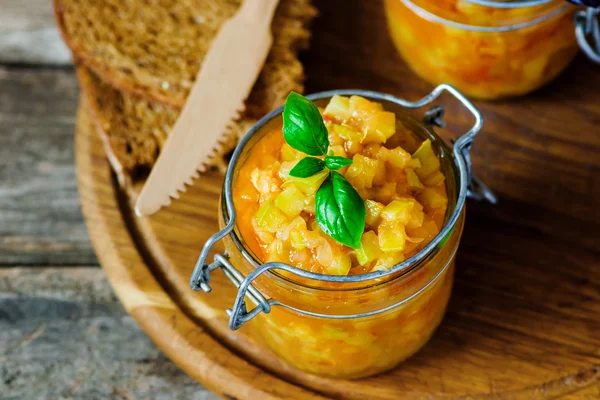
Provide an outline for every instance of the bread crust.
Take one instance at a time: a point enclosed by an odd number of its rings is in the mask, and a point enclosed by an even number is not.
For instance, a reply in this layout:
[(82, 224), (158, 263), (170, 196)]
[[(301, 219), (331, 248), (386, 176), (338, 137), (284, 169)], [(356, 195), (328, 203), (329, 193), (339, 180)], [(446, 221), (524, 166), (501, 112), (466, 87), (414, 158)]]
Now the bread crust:
[[(273, 24), (274, 44), (265, 66), (247, 102), (246, 115), (256, 118), (282, 104), (287, 94), (291, 90), (303, 92), (304, 71), (301, 64), (297, 58), (298, 52), (303, 48), (307, 47), (310, 36), (307, 25), (317, 13), (308, 0), (282, 0), (275, 16)], [(167, 93), (160, 87), (147, 85), (135, 80), (132, 76), (117, 70), (117, 66), (99, 60), (91, 54), (95, 51), (85, 47), (76, 32), (70, 32), (66, 22), (65, 3), (78, 0), (53, 0), (55, 18), (61, 35), (76, 59), (87, 67), (103, 80), (120, 91), (140, 97), (145, 100), (179, 108), (184, 106), (188, 88)], [(160, 82), (162, 76), (153, 76), (153, 81)], [(161, 82), (168, 87), (167, 79)], [(283, 15), (286, 10), (291, 16)]]
[[(131, 187), (144, 179), (154, 163), (170, 129), (176, 120), (186, 98), (170, 96), (115, 73), (110, 64), (98, 62), (76, 37), (70, 34), (65, 23), (64, 3), (72, 0), (53, 0), (55, 16), (59, 30), (65, 42), (72, 51), (76, 70), (87, 109), (106, 150), (109, 161), (122, 187)], [(246, 109), (241, 118), (222, 136), (214, 155), (208, 162), (223, 173), (227, 167), (229, 154), (235, 147), (241, 136), (264, 114), (283, 103), (290, 90), (302, 92), (304, 74), (302, 66), (297, 57), (298, 50), (307, 46), (310, 35), (306, 27), (308, 23), (317, 13), (310, 4), (310, 0), (282, 0), (280, 6), (287, 7), (293, 18), (279, 16), (275, 21), (280, 25), (274, 26), (274, 44), (260, 77), (246, 102)], [(235, 2), (240, 0), (226, 0)]]

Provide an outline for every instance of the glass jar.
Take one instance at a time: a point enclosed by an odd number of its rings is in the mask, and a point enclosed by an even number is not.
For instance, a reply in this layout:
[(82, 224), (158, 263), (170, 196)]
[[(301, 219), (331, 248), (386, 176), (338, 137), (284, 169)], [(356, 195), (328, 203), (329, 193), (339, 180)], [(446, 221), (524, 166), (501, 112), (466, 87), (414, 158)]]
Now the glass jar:
[(487, 99), (493, 99), (526, 94), (550, 81), (566, 68), (579, 50), (572, 19), (578, 8), (561, 0), (532, 0), (510, 1), (486, 0), (384, 0), (389, 29), (395, 45), (409, 67), (422, 78), (434, 84), (447, 82), (470, 96)]
[[(209, 239), (203, 248), (190, 282), (192, 289), (210, 291), (210, 273), (220, 268), (239, 289), (233, 308), (229, 310), (230, 328), (237, 329), (248, 321), (253, 333), (278, 355), (294, 367), (317, 375), (339, 378), (357, 378), (371, 375), (390, 369), (417, 351), (427, 342), (442, 319), (449, 299), (454, 275), (455, 255), (463, 230), (465, 198), (469, 195), (494, 201), (493, 194), (479, 182), (478, 189), (471, 185), (469, 149), (482, 124), (481, 116), (477, 109), (452, 87), (443, 84), (419, 102), (409, 102), (376, 92), (358, 91), (332, 91), (309, 96), (317, 105), (325, 105), (333, 95), (357, 95), (382, 103), (385, 109), (396, 113), (397, 119), (421, 140), (430, 139), (439, 157), (446, 180), (448, 203), (444, 226), (438, 235), (418, 253), (389, 270), (350, 276), (321, 275), (278, 262), (262, 263), (245, 243), (236, 226), (236, 212), (232, 197), (232, 188), (240, 168), (258, 140), (281, 123), (281, 108), (266, 116), (254, 126), (242, 140), (232, 157), (225, 180), (219, 216), (221, 231)], [(445, 90), (454, 95), (475, 115), (476, 122), (473, 128), (459, 139), (451, 150), (431, 129), (431, 123), (441, 123), (441, 107), (435, 107), (426, 113), (427, 124), (417, 121), (406, 112), (406, 108), (419, 108), (431, 103)], [(213, 264), (205, 264), (210, 248), (220, 239), (224, 240), (227, 255), (216, 255)], [(247, 298), (256, 305), (251, 311), (247, 310)]]

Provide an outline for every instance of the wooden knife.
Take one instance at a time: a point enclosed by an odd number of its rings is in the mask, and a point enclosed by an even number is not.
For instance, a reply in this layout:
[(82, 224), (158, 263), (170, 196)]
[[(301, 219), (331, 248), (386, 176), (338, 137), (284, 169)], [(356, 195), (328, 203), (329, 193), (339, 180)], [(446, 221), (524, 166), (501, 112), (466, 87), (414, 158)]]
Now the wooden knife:
[(240, 115), (245, 108), (245, 102), (265, 62), (273, 41), (270, 26), (278, 0), (245, 0), (235, 15), (224, 23), (211, 45), (180, 115), (166, 141), (136, 203), (135, 210), (138, 216), (150, 215), (171, 203), (171, 198), (179, 199), (179, 192), (184, 192), (187, 185), (192, 185), (192, 178), (199, 178), (199, 172), (204, 172), (210, 159), (220, 147), (219, 141), (226, 130)]

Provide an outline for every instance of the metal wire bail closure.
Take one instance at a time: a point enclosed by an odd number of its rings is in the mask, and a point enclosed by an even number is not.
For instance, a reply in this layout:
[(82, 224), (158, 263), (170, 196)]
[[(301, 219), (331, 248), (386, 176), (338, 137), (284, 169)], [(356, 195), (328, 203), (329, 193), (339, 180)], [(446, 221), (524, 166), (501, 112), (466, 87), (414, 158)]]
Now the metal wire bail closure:
[[(455, 88), (445, 83), (436, 87), (430, 94), (415, 102), (411, 102), (389, 95), (371, 91), (357, 90), (338, 90), (319, 93), (307, 96), (310, 100), (326, 99), (336, 95), (358, 95), (375, 100), (392, 102), (405, 108), (417, 109), (429, 105), (444, 92), (448, 92), (461, 102), (475, 118), (475, 123), (469, 131), (455, 141), (453, 149), (453, 158), (459, 172), (459, 192), (454, 211), (438, 235), (417, 254), (396, 265), (387, 271), (377, 271), (359, 275), (347, 276), (327, 275), (306, 271), (284, 263), (276, 262), (260, 264), (245, 255), (246, 259), (254, 265), (254, 270), (245, 277), (232, 265), (226, 255), (217, 254), (211, 264), (206, 263), (210, 251), (214, 244), (229, 234), (236, 241), (234, 231), (236, 215), (232, 196), (233, 172), (244, 147), (255, 133), (270, 120), (282, 113), (283, 107), (278, 108), (264, 117), (242, 138), (233, 155), (225, 177), (223, 196), (227, 210), (226, 225), (223, 229), (208, 239), (201, 251), (190, 280), (190, 288), (196, 291), (201, 290), (207, 293), (211, 291), (210, 283), (211, 275), (219, 267), (232, 283), (237, 287), (238, 291), (233, 307), (225, 311), (229, 317), (229, 327), (233, 330), (239, 329), (243, 324), (262, 312), (269, 313), (273, 306), (280, 306), (312, 317), (339, 319), (359, 318), (381, 313), (394, 308), (408, 301), (423, 291), (437, 279), (448, 267), (451, 257), (446, 265), (422, 288), (411, 296), (385, 308), (364, 313), (336, 315), (316, 313), (296, 308), (273, 299), (267, 299), (251, 284), (257, 277), (271, 270), (281, 270), (308, 279), (330, 282), (362, 282), (379, 278), (405, 270), (426, 257), (452, 230), (460, 215), (467, 197), (496, 203), (496, 198), (492, 191), (471, 173), (471, 161), (469, 151), (477, 134), (481, 129), (484, 120), (479, 110)], [(424, 122), (430, 125), (443, 126), (443, 107), (434, 106), (425, 113)], [(248, 312), (245, 296), (247, 296), (256, 306)]]
[[(595, 8), (590, 7), (576, 12), (574, 18), (576, 38), (581, 48), (590, 60), (600, 64), (600, 21), (598, 17), (600, 13), (600, 8)], [(591, 43), (587, 40), (590, 35)]]

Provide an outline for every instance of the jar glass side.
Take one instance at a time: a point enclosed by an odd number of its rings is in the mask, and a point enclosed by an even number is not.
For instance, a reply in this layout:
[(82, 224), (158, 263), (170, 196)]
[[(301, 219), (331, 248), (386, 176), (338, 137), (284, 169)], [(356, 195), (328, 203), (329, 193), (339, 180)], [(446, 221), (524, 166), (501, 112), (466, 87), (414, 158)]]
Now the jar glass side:
[[(253, 334), (279, 356), (295, 367), (314, 374), (339, 378), (357, 378), (372, 375), (390, 369), (416, 352), (428, 341), (443, 318), (449, 298), (453, 281), (455, 258), (464, 223), (464, 211), (449, 239), (440, 251), (424, 259), (417, 269), (387, 282), (356, 290), (312, 289), (300, 292), (286, 285), (272, 285), (273, 280), (264, 277), (270, 284), (257, 285), (262, 293), (284, 304), (291, 305), (302, 310), (324, 312), (332, 316), (376, 312), (385, 304), (390, 306), (388, 310), (364, 317), (346, 318), (330, 318), (316, 317), (278, 306), (273, 306), (269, 314), (261, 313), (248, 324)], [(232, 264), (245, 274), (249, 273), (254, 267), (246, 260), (229, 236), (224, 243)]]
[[(517, 19), (513, 17), (503, 20), (498, 15), (482, 13), (463, 14), (459, 21), (483, 24), (487, 21), (488, 25), (474, 25), (481, 27), (495, 27), (490, 21), (500, 21), (504, 24), (541, 18), (538, 22), (517, 29), (481, 31), (453, 25), (451, 19), (441, 21), (430, 16), (440, 17), (435, 13), (445, 14), (434, 7), (422, 8), (418, 5), (433, 4), (430, 0), (415, 2), (408, 0), (384, 0), (389, 30), (394, 43), (404, 60), (415, 73), (433, 84), (449, 83), (470, 96), (492, 99), (522, 95), (542, 86), (562, 72), (578, 52), (578, 45), (574, 34), (573, 17), (576, 7), (563, 5), (559, 9), (543, 12), (524, 9), (522, 17)], [(506, 13), (502, 8), (495, 13)], [(501, 25), (508, 28), (512, 25)]]
[[(261, 313), (248, 324), (254, 335), (288, 363), (302, 370), (319, 375), (340, 378), (357, 378), (371, 375), (390, 369), (420, 349), (429, 339), (443, 318), (452, 287), (455, 255), (462, 234), (464, 215), (464, 208), (452, 231), (437, 247), (409, 269), (387, 277), (363, 282), (346, 282), (342, 283), (322, 282), (317, 285), (270, 271), (258, 277), (252, 284), (264, 295), (281, 303), (309, 313), (326, 314), (328, 318), (312, 316), (280, 306), (273, 306), (268, 314)], [(459, 190), (459, 173), (449, 150), (442, 140), (396, 105), (384, 104), (385, 109), (397, 112), (399, 127), (408, 128), (416, 134), (420, 140), (431, 139), (441, 159), (442, 170), (447, 177), (446, 184), (449, 201), (446, 221), (455, 209)], [(223, 240), (231, 263), (245, 276), (255, 269), (257, 261), (244, 243), (239, 232)], [(271, 129), (280, 126), (281, 121), (274, 117), (248, 144), (247, 152), (252, 151), (252, 145)], [(225, 225), (227, 206), (223, 201), (219, 217), (221, 228)], [(242, 165), (247, 154), (242, 153), (238, 167)], [(369, 314), (361, 317), (348, 317), (356, 314)], [(237, 210), (239, 219), (243, 210)]]

